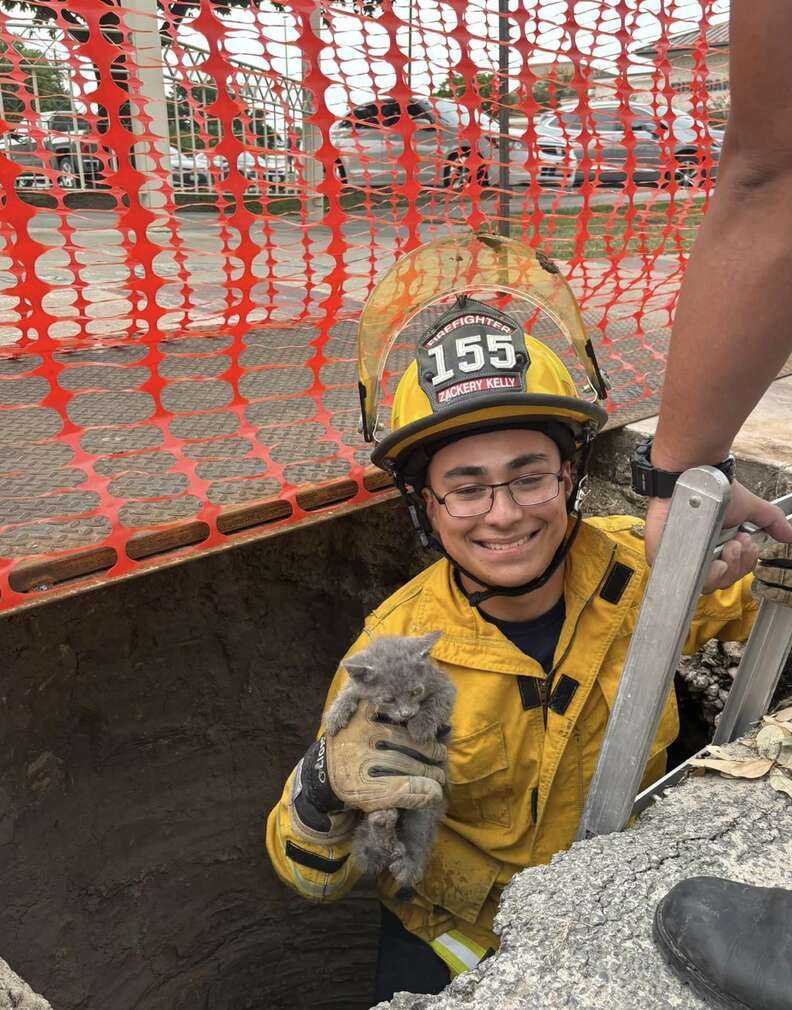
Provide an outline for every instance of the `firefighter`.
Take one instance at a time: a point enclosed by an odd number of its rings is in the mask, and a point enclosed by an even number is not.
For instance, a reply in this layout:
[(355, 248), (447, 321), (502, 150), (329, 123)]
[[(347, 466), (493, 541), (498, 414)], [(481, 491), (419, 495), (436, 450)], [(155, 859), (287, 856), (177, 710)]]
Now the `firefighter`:
[[(376, 881), (383, 908), (375, 1003), (400, 990), (432, 994), (498, 947), (492, 924), (502, 889), (519, 869), (543, 863), (573, 842), (645, 586), (647, 571), (640, 522), (630, 515), (582, 519), (581, 502), (591, 444), (606, 420), (606, 385), (571, 293), (552, 263), (511, 241), (475, 236), (431, 242), (396, 264), (372, 295), (361, 320), (358, 350), (365, 431), (377, 437), (376, 397), (386, 356), (399, 331), (445, 299), (444, 308), (421, 333), (414, 357), (395, 390), (389, 434), (377, 443), (371, 459), (394, 476), (422, 540), (441, 557), (371, 613), (350, 654), (380, 635), (443, 633), (431, 653), (458, 689), (450, 734), (445, 741), (419, 747), (402, 727), (374, 722), (363, 707), (336, 737), (318, 736), (289, 779), (267, 823), (267, 851), (280, 878), (308, 899), (324, 902), (343, 898), (360, 876), (349, 856), (351, 835), (362, 811), (436, 803), (445, 787), (448, 807), (423, 878), (406, 898), (386, 871)], [(686, 641), (688, 653), (715, 637), (744, 641), (756, 610), (748, 588), (757, 553), (745, 536), (730, 544), (716, 591), (702, 596)], [(484, 288), (545, 308), (566, 333), (586, 374), (591, 397), (581, 396), (561, 359), (489, 298), (478, 297)], [(666, 705), (643, 779), (649, 783), (664, 774), (667, 748), (679, 731), (674, 697)], [(346, 680), (340, 667), (328, 694), (328, 705)]]

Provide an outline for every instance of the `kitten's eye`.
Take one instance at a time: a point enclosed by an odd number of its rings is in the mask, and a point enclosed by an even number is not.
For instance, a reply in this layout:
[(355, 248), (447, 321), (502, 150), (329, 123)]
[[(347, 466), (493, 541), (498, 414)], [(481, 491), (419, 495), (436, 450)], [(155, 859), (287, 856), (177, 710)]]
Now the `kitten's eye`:
[(391, 697), (387, 698), (382, 699), (382, 703), (385, 704), (393, 704), (395, 699)]
[(422, 693), (422, 689), (419, 687), (412, 689), (411, 694), (415, 697), (419, 697)]

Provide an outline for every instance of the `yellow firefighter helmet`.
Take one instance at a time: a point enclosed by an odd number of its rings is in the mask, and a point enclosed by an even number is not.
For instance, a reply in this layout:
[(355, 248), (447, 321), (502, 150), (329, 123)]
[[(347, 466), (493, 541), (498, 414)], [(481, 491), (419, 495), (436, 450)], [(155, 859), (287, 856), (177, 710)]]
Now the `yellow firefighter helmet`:
[[(398, 335), (419, 312), (455, 296), (455, 302), (433, 321), (418, 341), (415, 358), (401, 378), (394, 397), (390, 433), (374, 446), (372, 461), (397, 474), (415, 455), (426, 458), (436, 447), (458, 437), (502, 427), (539, 427), (559, 423), (571, 432), (577, 449), (588, 443), (605, 422), (606, 381), (598, 365), (574, 295), (553, 262), (520, 242), (484, 233), (444, 238), (424, 245), (397, 261), (382, 277), (364, 307), (358, 330), (358, 364), (363, 430), (368, 441), (376, 441), (382, 375), (389, 351)], [(508, 314), (470, 294), (480, 296), (506, 294), (535, 306), (552, 318), (572, 346), (587, 376), (591, 400), (579, 395), (569, 371), (554, 352), (529, 334)]]

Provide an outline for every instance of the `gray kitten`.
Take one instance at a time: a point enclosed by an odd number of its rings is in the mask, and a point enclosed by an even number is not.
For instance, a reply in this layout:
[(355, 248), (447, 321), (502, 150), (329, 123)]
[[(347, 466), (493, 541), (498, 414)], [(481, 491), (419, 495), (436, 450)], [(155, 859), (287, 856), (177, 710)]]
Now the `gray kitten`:
[[(449, 679), (432, 661), (429, 654), (442, 633), (436, 632), (420, 637), (383, 636), (361, 651), (342, 662), (351, 679), (340, 692), (325, 716), (325, 731), (332, 736), (348, 724), (361, 701), (370, 701), (379, 714), (394, 723), (404, 724), (411, 737), (418, 743), (427, 743), (436, 739), (439, 732), (448, 726), (456, 692)], [(445, 805), (441, 803), (423, 810), (389, 809), (366, 814), (354, 834), (352, 858), (364, 872), (376, 874), (388, 868), (402, 889), (409, 888), (422, 878), (438, 825), (445, 812)]]

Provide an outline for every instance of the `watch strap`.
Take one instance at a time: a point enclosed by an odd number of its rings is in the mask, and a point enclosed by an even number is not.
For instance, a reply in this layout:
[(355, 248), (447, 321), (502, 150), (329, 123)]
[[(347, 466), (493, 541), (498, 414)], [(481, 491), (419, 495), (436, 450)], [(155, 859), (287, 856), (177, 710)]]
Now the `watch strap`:
[[(632, 479), (631, 484), (633, 490), (641, 496), (666, 499), (671, 498), (677, 481), (684, 471), (674, 472), (654, 467), (651, 462), (651, 453), (652, 439), (648, 438), (637, 446), (632, 455), (630, 461)], [(724, 461), (711, 465), (723, 473), (731, 483), (734, 479), (736, 466), (734, 456), (730, 454)]]

